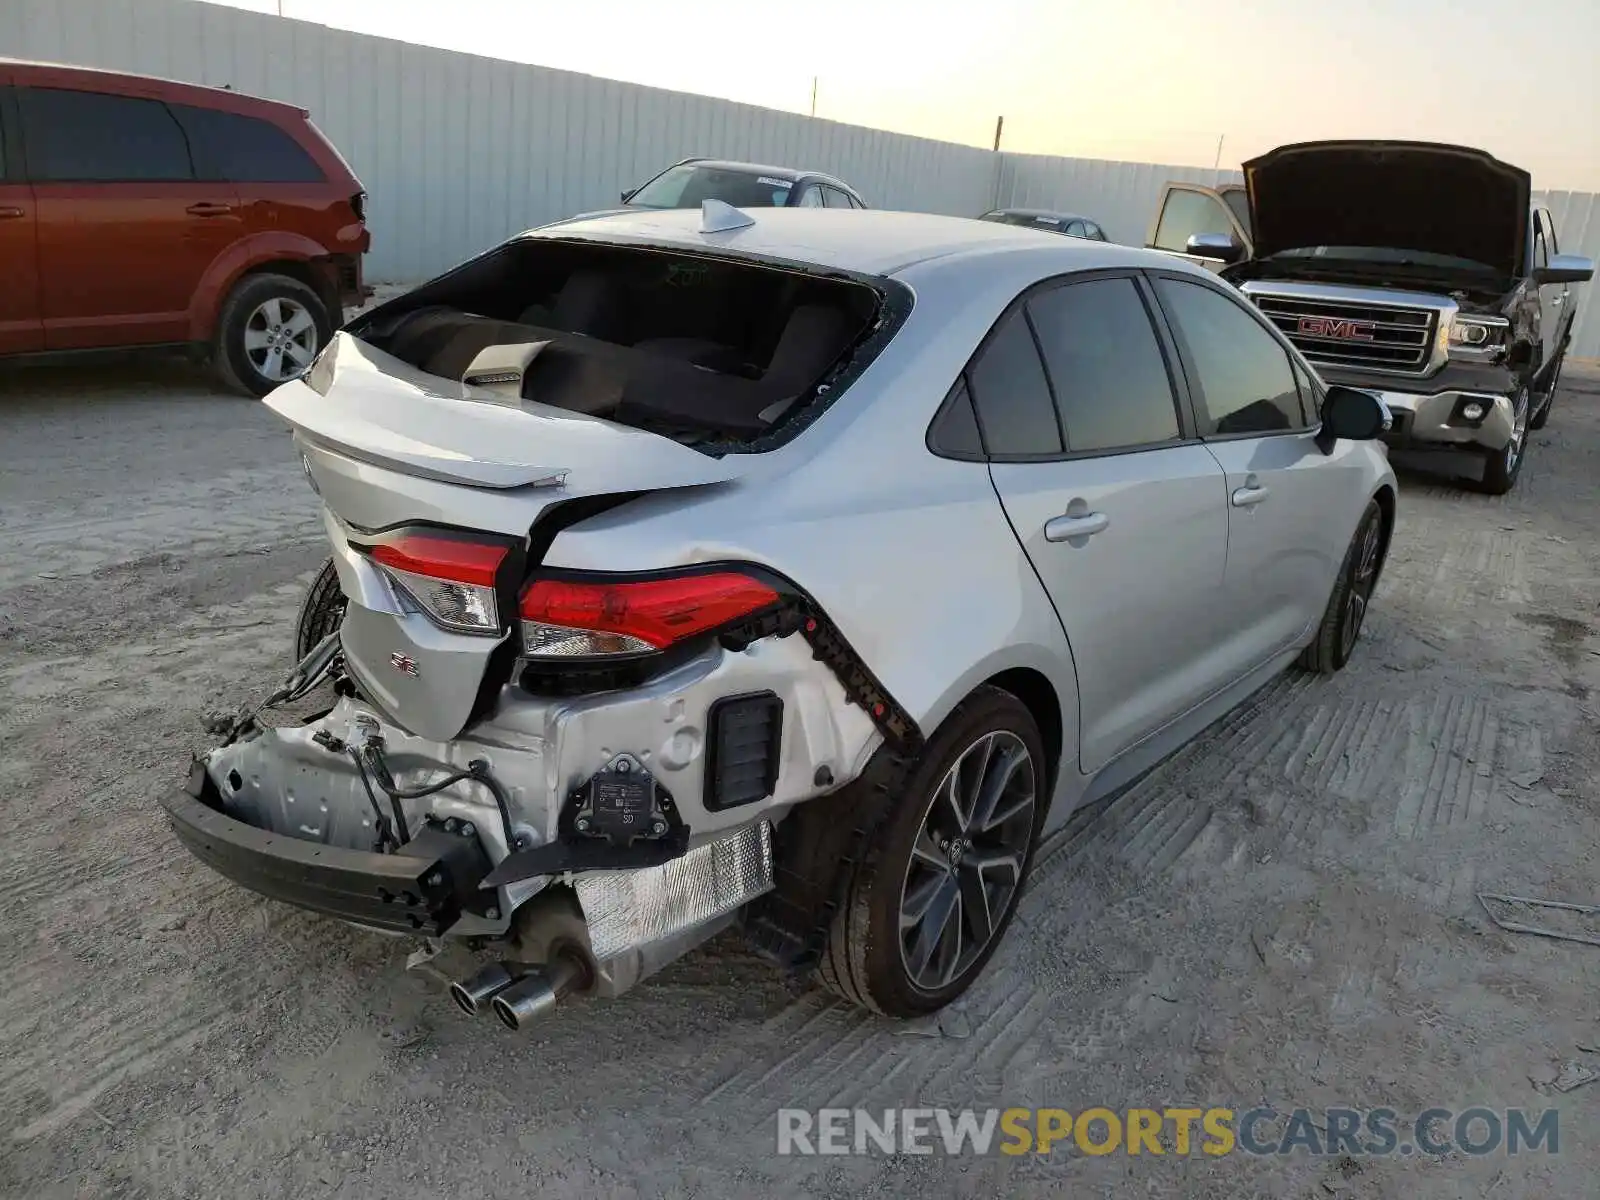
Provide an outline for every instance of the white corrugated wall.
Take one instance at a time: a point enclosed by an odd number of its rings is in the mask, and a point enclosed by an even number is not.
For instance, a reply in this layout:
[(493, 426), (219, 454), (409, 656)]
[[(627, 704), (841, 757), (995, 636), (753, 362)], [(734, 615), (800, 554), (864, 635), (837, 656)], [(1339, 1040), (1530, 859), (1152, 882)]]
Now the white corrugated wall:
[[(183, 0), (0, 0), (0, 57), (49, 60), (147, 73), (292, 101), (305, 108), (341, 149), (367, 187), (374, 244), (367, 268), (372, 279), (423, 278), (527, 227), (616, 202), (618, 193), (687, 154), (733, 157), (827, 170), (851, 181), (874, 206), (973, 216), (998, 203), (1076, 209), (1095, 216), (1117, 241), (1142, 243), (1161, 184), (1170, 179), (1209, 183), (1238, 177), (1236, 172), (1135, 163), (1002, 154), (740, 104), (349, 33), (306, 22)], [(1591, 193), (1548, 192), (1563, 250), (1600, 257), (1600, 222)], [(1600, 357), (1600, 319), (1583, 303), (1573, 348), (1584, 357)]]

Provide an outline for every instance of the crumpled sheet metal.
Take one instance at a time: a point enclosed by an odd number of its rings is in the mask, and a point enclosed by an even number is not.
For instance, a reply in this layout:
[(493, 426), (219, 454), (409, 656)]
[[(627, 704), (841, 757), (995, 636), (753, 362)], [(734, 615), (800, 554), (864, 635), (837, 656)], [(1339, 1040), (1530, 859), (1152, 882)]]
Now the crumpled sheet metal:
[(578, 876), (574, 885), (586, 919), (593, 955), (602, 962), (628, 950), (673, 936), (730, 912), (771, 889), (773, 885), (772, 830), (769, 822), (759, 821), (726, 838), (691, 849), (682, 856), (659, 866), (631, 871), (594, 872)]

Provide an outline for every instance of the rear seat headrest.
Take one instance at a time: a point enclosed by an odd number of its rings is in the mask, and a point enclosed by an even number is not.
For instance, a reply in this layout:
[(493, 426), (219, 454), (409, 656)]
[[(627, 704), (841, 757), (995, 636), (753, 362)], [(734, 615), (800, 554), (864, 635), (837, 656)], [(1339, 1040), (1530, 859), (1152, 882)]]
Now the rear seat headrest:
[(546, 325), (559, 329), (604, 338), (616, 331), (620, 323), (621, 311), (620, 290), (614, 280), (600, 270), (580, 269), (572, 273), (561, 287), (552, 306), (535, 305), (524, 311), (519, 318), (523, 323)]
[(790, 315), (763, 378), (764, 382), (787, 388), (801, 389), (812, 384), (844, 349), (854, 319), (845, 311), (832, 305), (800, 305)]

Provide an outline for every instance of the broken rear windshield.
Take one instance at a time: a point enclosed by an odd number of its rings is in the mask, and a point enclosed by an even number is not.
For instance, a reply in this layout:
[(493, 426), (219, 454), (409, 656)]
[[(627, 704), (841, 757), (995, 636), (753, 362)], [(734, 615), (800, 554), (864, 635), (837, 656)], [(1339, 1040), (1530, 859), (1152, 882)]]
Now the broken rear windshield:
[(716, 167), (688, 164), (673, 167), (639, 189), (628, 201), (629, 206), (651, 208), (696, 208), (709, 198), (740, 207), (782, 207), (788, 204), (793, 185), (791, 180)]
[(426, 373), (467, 383), (488, 364), (514, 363), (508, 379), (520, 399), (647, 429), (697, 447), (766, 443), (776, 431), (811, 408), (823, 381), (830, 404), (899, 324), (884, 308), (890, 281), (671, 250), (554, 239), (519, 238), (367, 314), (348, 327), (354, 335)]

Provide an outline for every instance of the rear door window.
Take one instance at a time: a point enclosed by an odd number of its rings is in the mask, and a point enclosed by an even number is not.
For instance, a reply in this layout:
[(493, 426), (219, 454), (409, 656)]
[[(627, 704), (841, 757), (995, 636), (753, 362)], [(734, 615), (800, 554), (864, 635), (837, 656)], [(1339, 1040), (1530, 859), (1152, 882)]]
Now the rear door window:
[(1283, 433), (1305, 428), (1308, 422), (1301, 409), (1299, 390), (1288, 352), (1244, 307), (1211, 287), (1163, 276), (1156, 281), (1159, 295), (1198, 378), (1200, 431), (1203, 436)]
[(193, 170), (186, 136), (167, 106), (156, 100), (103, 93), (51, 88), (23, 88), (18, 94), (30, 176), (34, 183), (83, 182), (173, 182), (193, 179)]
[(1023, 311), (1020, 307), (1008, 314), (986, 343), (966, 374), (984, 444), (992, 458), (1019, 458), (1061, 455), (1062, 441), (1043, 365)]
[(1155, 247), (1170, 251), (1185, 252), (1189, 237), (1198, 234), (1214, 234), (1233, 235), (1234, 231), (1227, 212), (1220, 201), (1207, 194), (1183, 188), (1174, 188), (1169, 191), (1163, 208), (1154, 243)]
[(841, 190), (830, 186), (824, 186), (822, 190), (824, 197), (824, 206), (830, 208), (848, 208), (853, 207), (847, 194)]
[(324, 174), (306, 150), (281, 128), (263, 119), (189, 105), (171, 105), (171, 109), (187, 135), (195, 163), (197, 178), (245, 183), (324, 183)]
[(1026, 305), (1046, 364), (1070, 452), (1093, 452), (1149, 446), (1178, 440), (1181, 436), (1175, 397), (1163, 353), (1137, 285), (1130, 277), (1096, 279), (1059, 287), (1033, 296)]

